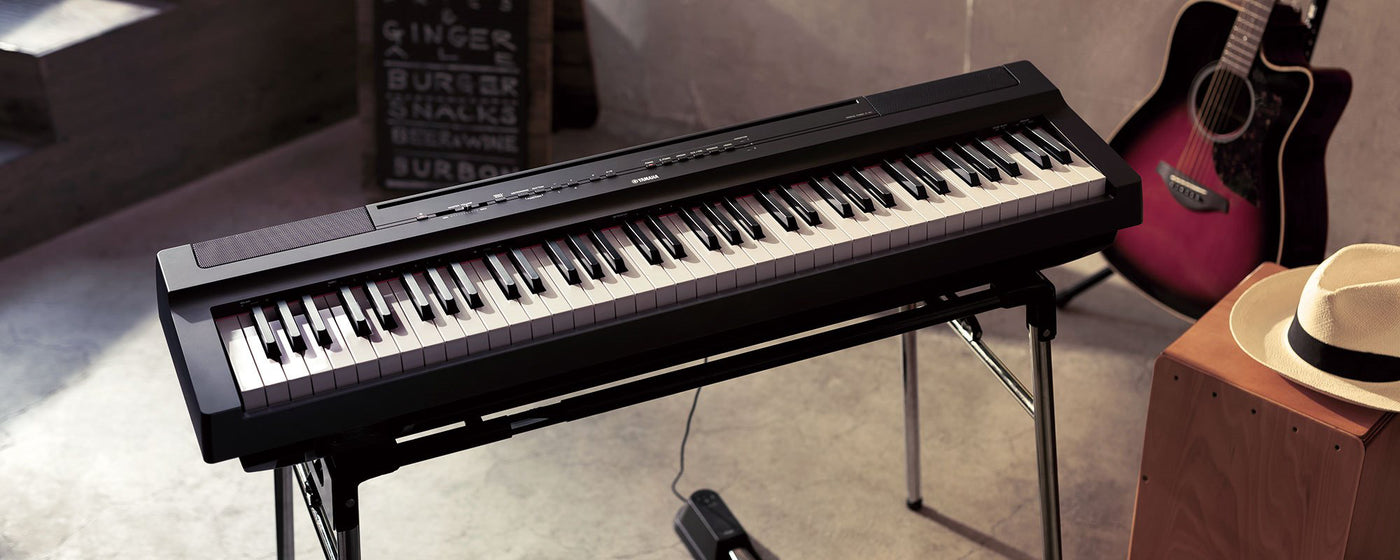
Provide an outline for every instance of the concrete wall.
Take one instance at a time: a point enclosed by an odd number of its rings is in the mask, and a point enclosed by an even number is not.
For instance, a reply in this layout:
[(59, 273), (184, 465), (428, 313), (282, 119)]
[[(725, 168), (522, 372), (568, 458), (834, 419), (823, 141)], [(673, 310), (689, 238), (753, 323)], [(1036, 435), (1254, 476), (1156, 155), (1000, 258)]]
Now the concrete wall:
[[(1062, 90), (1072, 107), (1106, 137), (1156, 82), (1172, 20), (1184, 2), (1176, 0), (865, 0), (588, 0), (590, 29), (602, 102), (601, 126), (631, 141), (647, 140), (729, 124), (1022, 59), (1034, 61)], [(1400, 4), (1383, 0), (1341, 0), (1330, 4), (1314, 59), (1317, 66), (1340, 66), (1352, 71), (1356, 90), (1328, 151), (1332, 248), (1365, 240), (1399, 243), (1400, 187), (1394, 186), (1393, 155), (1400, 152), (1400, 56), (1400, 41), (1387, 31), (1400, 15)]]

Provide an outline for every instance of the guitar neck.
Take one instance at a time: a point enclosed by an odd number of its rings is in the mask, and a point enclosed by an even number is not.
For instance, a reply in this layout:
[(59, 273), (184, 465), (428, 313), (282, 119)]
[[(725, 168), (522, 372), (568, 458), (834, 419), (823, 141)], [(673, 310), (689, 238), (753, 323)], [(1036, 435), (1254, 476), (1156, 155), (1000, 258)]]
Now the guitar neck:
[(1228, 41), (1221, 57), (1221, 65), (1231, 72), (1242, 77), (1247, 77), (1254, 58), (1258, 51), (1263, 34), (1276, 0), (1242, 0), (1239, 13), (1236, 18)]

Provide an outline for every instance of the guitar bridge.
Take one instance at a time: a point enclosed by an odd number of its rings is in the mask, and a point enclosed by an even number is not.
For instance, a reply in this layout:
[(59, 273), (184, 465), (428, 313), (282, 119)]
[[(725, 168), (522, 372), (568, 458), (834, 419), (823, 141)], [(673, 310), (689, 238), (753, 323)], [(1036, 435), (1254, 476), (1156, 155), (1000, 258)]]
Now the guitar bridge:
[(1196, 212), (1218, 212), (1227, 213), (1229, 208), (1229, 200), (1223, 196), (1201, 185), (1189, 176), (1164, 161), (1159, 161), (1157, 170), (1162, 179), (1164, 184), (1177, 202), (1189, 210)]

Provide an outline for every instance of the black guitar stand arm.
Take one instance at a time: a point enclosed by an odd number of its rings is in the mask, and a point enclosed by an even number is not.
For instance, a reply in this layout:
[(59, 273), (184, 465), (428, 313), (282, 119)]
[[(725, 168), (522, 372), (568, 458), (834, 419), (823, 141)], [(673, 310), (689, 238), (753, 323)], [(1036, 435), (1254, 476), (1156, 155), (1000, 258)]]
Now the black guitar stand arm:
[[(1040, 273), (1034, 273), (983, 286), (964, 294), (935, 297), (874, 318), (816, 331), (812, 334), (590, 392), (517, 412), (488, 417), (472, 417), (456, 425), (407, 437), (376, 434), (348, 435), (321, 458), (275, 469), (278, 559), (293, 559), (292, 488), (300, 490), (326, 558), (336, 560), (360, 559), (359, 485), (367, 480), (393, 472), (402, 466), (507, 439), (518, 434), (675, 394), (896, 335), (903, 335), (906, 429), (909, 476), (909, 506), (915, 510), (922, 506), (919, 484), (917, 405), (917, 373), (914, 332), (923, 327), (949, 322), (1035, 419), (1040, 470), (1040, 486), (1047, 558), (1059, 558), (1060, 544), (1053, 419), (1050, 379), (1050, 342), (1055, 336), (1054, 287)], [(1034, 397), (1029, 394), (983, 343), (976, 313), (1018, 306), (1026, 307), (1035, 367)]]

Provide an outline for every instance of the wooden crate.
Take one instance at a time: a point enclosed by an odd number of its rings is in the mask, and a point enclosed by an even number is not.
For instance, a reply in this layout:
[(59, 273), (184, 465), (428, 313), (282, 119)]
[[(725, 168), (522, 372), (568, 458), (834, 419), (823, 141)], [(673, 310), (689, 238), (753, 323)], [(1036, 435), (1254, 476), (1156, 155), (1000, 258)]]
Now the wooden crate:
[(1242, 292), (1260, 279), (1285, 269), (1268, 263), (1257, 270), (1173, 344), (1156, 360), (1130, 546), (1131, 558), (1259, 559), (1400, 558), (1400, 428), (1389, 428), (1393, 414), (1347, 403), (1294, 384), (1251, 358), (1236, 345), (1229, 331), (1229, 311)]

